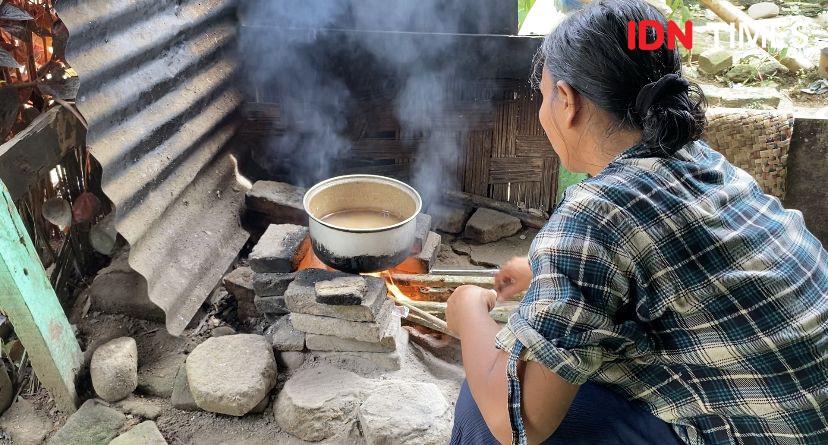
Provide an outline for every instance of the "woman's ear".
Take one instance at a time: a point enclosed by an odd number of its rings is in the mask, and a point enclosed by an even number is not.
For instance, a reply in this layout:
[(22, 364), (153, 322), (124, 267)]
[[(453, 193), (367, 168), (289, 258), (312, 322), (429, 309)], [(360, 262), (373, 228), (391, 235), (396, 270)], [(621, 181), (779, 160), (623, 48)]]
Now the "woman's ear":
[(579, 93), (575, 90), (565, 81), (559, 79), (555, 85), (557, 95), (562, 111), (563, 122), (568, 129), (574, 126), (579, 111), (581, 107), (581, 98)]

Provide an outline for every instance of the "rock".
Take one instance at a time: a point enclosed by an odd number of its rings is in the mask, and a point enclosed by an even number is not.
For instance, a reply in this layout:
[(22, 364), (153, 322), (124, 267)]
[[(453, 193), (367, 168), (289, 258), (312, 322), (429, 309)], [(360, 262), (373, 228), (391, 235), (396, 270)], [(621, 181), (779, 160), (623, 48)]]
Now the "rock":
[(781, 98), (780, 94), (776, 89), (765, 87), (743, 87), (721, 88), (710, 85), (704, 85), (703, 90), (710, 106), (716, 106), (732, 108), (743, 108), (749, 106), (763, 105), (775, 108), (779, 105)]
[(828, 29), (828, 11), (820, 13), (817, 17), (817, 23), (818, 23), (823, 27), (827, 29)]
[(10, 436), (13, 444), (20, 445), (38, 445), (42, 443), (46, 436), (52, 429), (53, 425), (49, 418), (37, 411), (31, 402), (20, 397), (16, 402), (11, 405), (0, 418), (0, 431), (4, 432)]
[(146, 419), (154, 420), (158, 418), (162, 411), (162, 407), (146, 399), (134, 396), (131, 396), (117, 403), (117, 406), (124, 412)]
[(247, 334), (210, 338), (196, 347), (186, 360), (186, 372), (190, 391), (198, 407), (206, 411), (236, 416), (242, 416), (255, 407), (271, 389), (276, 381), (277, 371), (273, 349), (263, 336)]
[(298, 313), (292, 313), (292, 321), (294, 328), (307, 333), (334, 336), (368, 342), (379, 342), (385, 332), (391, 317), (396, 317), (392, 313), (394, 304), (389, 300), (387, 300), (377, 317), (376, 322), (357, 322), (336, 318)]
[(262, 297), (256, 296), (254, 300), (255, 305), (258, 312), (263, 315), (282, 315), (287, 314), (291, 311), (287, 310), (285, 297), (281, 296), (274, 296)]
[(253, 276), (254, 274), (250, 267), (240, 267), (227, 274), (223, 279), (223, 283), (226, 290), (236, 299), (238, 306), (238, 316), (240, 320), (244, 320), (258, 316), (254, 304)]
[(48, 441), (48, 445), (107, 445), (118, 433), (126, 418), (122, 413), (91, 398), (85, 402), (75, 413), (70, 416), (63, 427)]
[(272, 224), (267, 229), (249, 255), (249, 261), (251, 269), (258, 273), (286, 273), (295, 271), (299, 263), (309, 249), (310, 243), (306, 242), (308, 231), (307, 227), (290, 224)]
[(387, 299), (387, 287), (382, 279), (375, 277), (365, 277), (368, 287), (364, 297), (359, 305), (350, 305), (342, 306), (321, 304), (316, 301), (315, 282), (330, 280), (335, 278), (353, 276), (348, 274), (317, 269), (305, 269), (298, 273), (295, 280), (289, 285), (285, 295), (285, 301), (289, 312), (340, 318), (344, 320), (359, 321), (373, 321)]
[(527, 256), (532, 242), (538, 232), (536, 229), (526, 229), (515, 235), (502, 239), (496, 243), (484, 244), (473, 244), (461, 239), (454, 241), (451, 246), (454, 251), (468, 256), (472, 264), (488, 267), (499, 267), (514, 257), (518, 256), (523, 257)]
[(166, 355), (159, 358), (153, 362), (144, 363), (138, 371), (138, 390), (145, 394), (168, 399), (171, 395), (174, 381), (178, 370), (184, 362), (186, 357), (182, 354), (175, 353)]
[(268, 406), (270, 402), (270, 396), (268, 393), (255, 407), (248, 412), (248, 414), (260, 414), (264, 412)]
[(301, 370), (288, 380), (279, 394), (274, 409), (274, 415), (281, 428), (305, 441), (319, 441), (336, 436), (350, 424), (356, 420), (357, 410), (374, 387), (374, 383), (353, 373), (323, 365), (317, 367)]
[(737, 83), (742, 83), (750, 81), (757, 80), (771, 76), (779, 72), (785, 73), (789, 71), (778, 62), (770, 58), (761, 58), (753, 56), (745, 58), (728, 70), (725, 76), (730, 80)]
[(393, 317), (388, 325), (379, 342), (366, 342), (349, 339), (338, 336), (313, 334), (306, 334), (305, 339), (305, 343), (307, 348), (312, 351), (353, 352), (391, 352), (396, 350), (397, 337), (400, 335), (401, 327), (401, 323), (399, 317)]
[(318, 303), (333, 305), (357, 305), (361, 304), (367, 290), (367, 284), (364, 278), (360, 276), (345, 276), (331, 279), (332, 280), (319, 281), (314, 284), (316, 299)]
[(395, 444), (418, 445), (439, 445), (448, 443), (451, 435), (451, 417), (449, 411), (449, 404), (437, 386), (431, 383), (407, 383), (405, 384), (388, 384), (380, 386), (363, 402), (359, 409), (359, 419), (362, 430), (368, 445), (386, 445)]
[(195, 401), (189, 388), (189, 385), (187, 377), (186, 366), (182, 364), (176, 376), (171, 396), (171, 402), (174, 407), (181, 410), (190, 411), (198, 411), (199, 408)]
[(306, 190), (286, 183), (270, 181), (257, 181), (247, 193), (246, 198), (246, 207), (263, 217), (271, 224), (281, 224), (288, 223), (302, 225), (307, 225), (308, 221), (302, 202)]
[(253, 279), (253, 287), (255, 295), (260, 297), (273, 296), (283, 296), (288, 286), (296, 277), (296, 273), (263, 273), (261, 274), (254, 274)]
[(756, 19), (762, 19), (775, 17), (779, 15), (780, 10), (779, 6), (772, 2), (760, 2), (752, 5), (748, 8), (747, 13), (751, 18)]
[(432, 222), (432, 218), (429, 214), (421, 213), (416, 216), (415, 240), (411, 250), (411, 254), (416, 254), (421, 251), (431, 229)]
[(122, 314), (141, 319), (156, 321), (165, 321), (165, 316), (163, 310), (149, 300), (145, 279), (131, 268), (128, 263), (129, 251), (127, 250), (114, 257), (109, 266), (99, 271), (89, 289), (91, 310), (114, 314)]
[(429, 211), (434, 219), (433, 227), (443, 232), (453, 234), (461, 233), (464, 229), (466, 223), (472, 213), (471, 209), (464, 207), (450, 206), (438, 204), (430, 205)]
[(166, 441), (157, 427), (156, 423), (152, 421), (145, 421), (133, 427), (127, 432), (122, 434), (110, 442), (110, 445), (167, 445)]
[(485, 208), (479, 208), (472, 216), (467, 223), (464, 232), (464, 237), (480, 243), (489, 243), (513, 235), (521, 229), (522, 225), (520, 219), (505, 213)]
[(391, 352), (327, 352), (315, 351), (310, 354), (317, 359), (326, 361), (338, 368), (352, 370), (356, 372), (363, 372), (367, 370), (376, 370), (395, 371), (401, 369), (407, 351), (408, 339), (408, 330), (400, 329), (398, 334), (395, 338), (395, 350)]
[(291, 315), (288, 314), (278, 320), (265, 331), (265, 336), (274, 349), (281, 351), (302, 351), (305, 346), (305, 333), (295, 329), (291, 322)]
[(304, 363), (305, 359), (305, 353), (298, 351), (282, 351), (277, 354), (277, 363), (281, 369), (282, 367), (290, 372), (294, 371), (301, 367)]
[(0, 415), (10, 407), (15, 396), (15, 389), (4, 363), (0, 360)]
[(438, 255), (440, 250), (441, 240), (441, 236), (434, 232), (429, 232), (428, 236), (420, 252), (415, 257), (416, 261), (418, 262), (424, 273), (428, 273), (433, 267), (436, 264)]
[(703, 72), (712, 75), (718, 74), (727, 70), (733, 66), (733, 55), (731, 51), (724, 49), (711, 48), (699, 54), (699, 69)]
[(90, 371), (93, 388), (98, 396), (106, 401), (113, 402), (123, 399), (133, 392), (138, 387), (138, 372), (137, 345), (134, 339), (130, 337), (121, 337), (110, 341), (98, 347), (93, 354), (90, 366)]
[(220, 326), (213, 329), (212, 328), (211, 335), (213, 337), (217, 337), (236, 334), (236, 330), (229, 326)]

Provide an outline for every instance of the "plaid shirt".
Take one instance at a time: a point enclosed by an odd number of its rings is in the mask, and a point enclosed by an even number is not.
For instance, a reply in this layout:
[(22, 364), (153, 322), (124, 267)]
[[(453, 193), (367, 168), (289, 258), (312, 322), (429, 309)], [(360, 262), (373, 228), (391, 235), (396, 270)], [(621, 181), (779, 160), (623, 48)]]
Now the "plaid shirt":
[(754, 180), (703, 143), (691, 143), (670, 158), (651, 157), (639, 147), (628, 150), (596, 176), (568, 189), (562, 202), (532, 244), (530, 258), (534, 278), (523, 302), (497, 337), (497, 346), (510, 354), (508, 369), (510, 415), (515, 443), (525, 443), (517, 360), (534, 360), (546, 366), (568, 382), (578, 385), (589, 380), (607, 387), (672, 425), (679, 438), (689, 444), (828, 444), (828, 255), (816, 238), (806, 230), (800, 211), (785, 210), (776, 198), (763, 194)]

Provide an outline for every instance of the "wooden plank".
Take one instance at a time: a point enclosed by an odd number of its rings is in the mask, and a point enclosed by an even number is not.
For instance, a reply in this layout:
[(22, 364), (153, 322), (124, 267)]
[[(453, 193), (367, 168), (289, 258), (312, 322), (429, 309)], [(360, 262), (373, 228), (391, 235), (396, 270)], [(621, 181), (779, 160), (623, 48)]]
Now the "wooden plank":
[(0, 180), (5, 182), (12, 199), (16, 202), (37, 181), (45, 177), (51, 169), (55, 167), (68, 152), (85, 143), (85, 130), (83, 126), (72, 113), (61, 106), (53, 108), (40, 115), (25, 129), (8, 141), (0, 146)]
[(82, 353), (69, 323), (42, 266), (6, 186), (0, 180), (0, 270), (0, 309), (11, 321), (19, 338), (29, 354), (33, 369), (38, 379), (56, 400), (59, 408), (66, 413), (74, 412), (77, 404), (76, 377), (82, 362)]
[(490, 162), (489, 173), (489, 184), (496, 184), (522, 182), (534, 182), (541, 181), (544, 173), (543, 168), (543, 159), (539, 158), (492, 158)]

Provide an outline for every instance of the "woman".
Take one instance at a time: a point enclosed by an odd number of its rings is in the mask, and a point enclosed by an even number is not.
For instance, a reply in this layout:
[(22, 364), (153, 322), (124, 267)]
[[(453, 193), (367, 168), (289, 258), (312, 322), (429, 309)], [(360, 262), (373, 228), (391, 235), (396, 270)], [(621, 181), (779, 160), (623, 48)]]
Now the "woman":
[[(499, 293), (471, 286), (460, 287), (449, 300), (446, 314), (450, 329), (460, 336), (467, 379), (457, 404), (452, 444), (520, 443), (601, 444), (828, 443), (828, 253), (806, 229), (800, 213), (783, 209), (777, 199), (763, 194), (753, 179), (699, 140), (705, 126), (701, 92), (682, 77), (678, 51), (663, 46), (655, 51), (626, 50), (626, 30), (628, 21), (665, 20), (654, 8), (639, 0), (599, 0), (565, 19), (545, 40), (540, 51), (542, 104), (538, 116), (554, 149), (568, 170), (589, 173), (591, 178), (568, 189), (559, 207), (533, 242), (529, 259), (516, 259), (503, 267), (495, 279)], [(487, 314), (497, 300), (509, 299), (524, 289), (526, 296), (503, 330)]]

